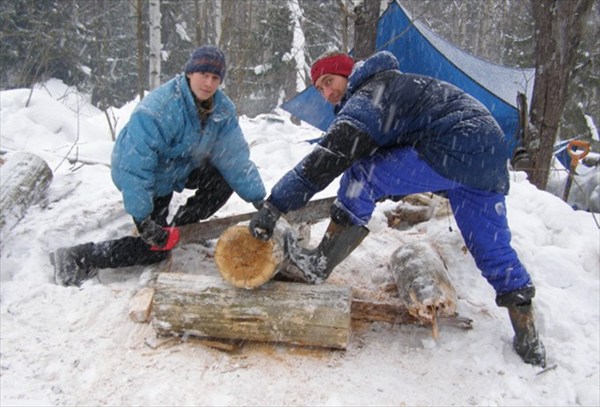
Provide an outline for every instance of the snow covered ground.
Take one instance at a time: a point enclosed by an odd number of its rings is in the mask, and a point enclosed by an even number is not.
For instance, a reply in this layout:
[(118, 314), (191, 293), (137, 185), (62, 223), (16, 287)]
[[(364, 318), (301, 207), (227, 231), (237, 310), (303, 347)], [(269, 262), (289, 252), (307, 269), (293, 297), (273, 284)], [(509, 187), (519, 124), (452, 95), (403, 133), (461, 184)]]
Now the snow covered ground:
[[(479, 274), (470, 255), (463, 251), (463, 242), (452, 217), (441, 206), (432, 220), (402, 231), (388, 228), (383, 212), (397, 205), (389, 202), (380, 205), (370, 225), (371, 235), (333, 274), (330, 281), (345, 281), (373, 291), (390, 281), (387, 263), (393, 250), (415, 239), (431, 241), (442, 254), (459, 297), (458, 313), (473, 320), (473, 330), (442, 327), (439, 339), (433, 340), (429, 328), (381, 323), (354, 327), (347, 351), (308, 349), (284, 345), (248, 343), (235, 352), (218, 351), (193, 341), (175, 340), (154, 349), (147, 344), (154, 336), (152, 325), (132, 322), (128, 316), (130, 298), (149, 276), (143, 267), (105, 271), (79, 289), (55, 286), (47, 254), (57, 247), (120, 237), (130, 233), (133, 225), (123, 209), (118, 191), (111, 182), (109, 166), (112, 143), (105, 115), (58, 81), (52, 81), (35, 90), (28, 105), (29, 89), (7, 91), (0, 93), (0, 146), (7, 161), (2, 170), (10, 168), (10, 152), (25, 151), (41, 156), (54, 172), (54, 179), (43, 202), (31, 207), (24, 218), (11, 229), (1, 231), (0, 340), (0, 402), (1, 406), (68, 405), (227, 405), (361, 405), (513, 405), (600, 405), (600, 243), (599, 214), (577, 211), (552, 194), (538, 190), (526, 181), (524, 173), (511, 173), (511, 191), (507, 203), (514, 245), (539, 290), (535, 302), (539, 331), (548, 351), (548, 371), (522, 363), (511, 347), (512, 331), (506, 310), (495, 306), (493, 290)], [(305, 141), (319, 135), (311, 126), (293, 126), (285, 116), (266, 115), (240, 121), (268, 189), (311, 148)], [(174, 266), (192, 272), (217, 273), (212, 254), (214, 246), (186, 245), (174, 250)], [(250, 211), (252, 207), (234, 196), (217, 216)], [(134, 103), (114, 111), (118, 129), (126, 122)], [(327, 222), (313, 226), (313, 240), (318, 241)], [(564, 186), (564, 173), (556, 173), (552, 182)], [(334, 196), (334, 184), (316, 197)], [(64, 161), (67, 154), (89, 164)], [(177, 195), (173, 205), (184, 202), (184, 195)]]

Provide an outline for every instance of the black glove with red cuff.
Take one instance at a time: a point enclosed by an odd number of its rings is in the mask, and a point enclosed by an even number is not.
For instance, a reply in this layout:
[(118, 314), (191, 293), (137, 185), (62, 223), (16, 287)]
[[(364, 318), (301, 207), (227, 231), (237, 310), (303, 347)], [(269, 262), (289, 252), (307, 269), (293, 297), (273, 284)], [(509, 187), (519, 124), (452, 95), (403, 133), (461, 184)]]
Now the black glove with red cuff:
[(175, 227), (162, 227), (150, 218), (147, 218), (140, 222), (135, 221), (139, 234), (143, 241), (152, 246), (151, 250), (170, 250), (174, 248), (179, 241), (179, 230)]

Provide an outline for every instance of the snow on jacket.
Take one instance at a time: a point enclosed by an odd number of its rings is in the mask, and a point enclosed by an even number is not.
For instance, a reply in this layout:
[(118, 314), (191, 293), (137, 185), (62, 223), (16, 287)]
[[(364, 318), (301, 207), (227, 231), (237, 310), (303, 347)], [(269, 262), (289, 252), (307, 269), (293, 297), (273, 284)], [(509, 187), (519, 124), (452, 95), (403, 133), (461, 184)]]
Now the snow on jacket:
[(278, 182), (273, 188), (269, 201), (284, 213), (301, 207), (317, 192), (323, 189), (355, 162), (370, 155), (383, 148), (395, 148), (403, 146), (414, 148), (421, 159), (442, 176), (473, 188), (507, 194), (509, 185), (507, 164), (508, 150), (503, 132), (489, 111), (477, 100), (451, 84), (426, 76), (400, 73), (397, 59), (390, 53), (383, 50), (365, 61), (356, 63), (350, 76), (346, 93), (335, 109), (336, 117), (318, 146)]
[(119, 134), (112, 153), (112, 180), (123, 195), (125, 210), (137, 220), (142, 220), (152, 213), (154, 199), (175, 192), (182, 192), (190, 172), (208, 160), (216, 167), (233, 190), (247, 202), (259, 201), (265, 197), (266, 191), (256, 167), (249, 157), (249, 148), (237, 121), (235, 107), (229, 98), (219, 90), (213, 96), (213, 111), (202, 127), (191, 90), (184, 75), (179, 75), (153, 91), (143, 99), (132, 114), (129, 121)]

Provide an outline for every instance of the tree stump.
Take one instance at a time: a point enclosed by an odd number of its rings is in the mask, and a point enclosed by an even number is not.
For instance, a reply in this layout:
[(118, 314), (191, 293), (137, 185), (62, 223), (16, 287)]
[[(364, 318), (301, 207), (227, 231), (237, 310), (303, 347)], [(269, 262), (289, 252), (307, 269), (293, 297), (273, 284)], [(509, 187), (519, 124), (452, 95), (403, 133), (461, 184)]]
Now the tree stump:
[(24, 216), (29, 207), (39, 201), (51, 183), (53, 178), (53, 173), (45, 161), (39, 157), (29, 153), (19, 152), (8, 154), (4, 159), (4, 163), (0, 168), (0, 179), (2, 184), (0, 190), (0, 227), (5, 233), (14, 227)]
[(457, 295), (446, 271), (446, 267), (438, 252), (428, 243), (420, 241), (406, 244), (396, 250), (392, 255), (390, 262), (390, 269), (396, 282), (400, 299), (411, 315), (432, 327), (434, 337), (438, 337), (437, 317), (452, 317), (456, 315)]
[(203, 337), (289, 343), (297, 345), (344, 349), (348, 346), (351, 326), (351, 288), (327, 284), (313, 285), (272, 281), (253, 290), (240, 289), (225, 282), (218, 276), (196, 275), (177, 273), (161, 273), (157, 281), (153, 306), (154, 315), (152, 323), (157, 335), (190, 335)]

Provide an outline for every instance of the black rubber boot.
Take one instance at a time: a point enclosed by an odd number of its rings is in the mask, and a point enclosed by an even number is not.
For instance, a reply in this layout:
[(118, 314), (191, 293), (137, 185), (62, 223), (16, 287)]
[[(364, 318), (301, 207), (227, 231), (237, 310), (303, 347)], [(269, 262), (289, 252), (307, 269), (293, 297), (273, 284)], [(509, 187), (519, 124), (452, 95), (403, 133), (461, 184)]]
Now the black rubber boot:
[(80, 286), (86, 280), (94, 277), (97, 273), (97, 269), (94, 265), (91, 258), (92, 254), (93, 242), (67, 248), (60, 248), (49, 254), (51, 264), (54, 266), (54, 277), (56, 284), (64, 286)]
[(532, 299), (535, 294), (535, 288), (531, 286), (513, 292), (507, 293), (497, 296), (496, 301), (497, 305), (508, 309), (509, 315), (515, 334), (513, 341), (513, 348), (518, 355), (522, 358), (524, 362), (532, 365), (546, 367), (546, 355), (545, 348), (538, 335), (535, 325), (535, 321), (532, 303)]
[(88, 243), (66, 248), (60, 248), (50, 254), (50, 261), (55, 270), (54, 276), (56, 284), (66, 286), (80, 286), (83, 282), (96, 276), (98, 269), (115, 268), (155, 264), (168, 258), (170, 251), (153, 251), (140, 237), (124, 237), (124, 238), (97, 243)]
[(283, 274), (277, 279), (285, 279), (313, 284), (318, 284), (324, 282), (329, 276), (335, 267), (345, 259), (362, 241), (369, 233), (368, 229), (364, 227), (351, 225), (344, 226), (332, 220), (329, 225), (321, 242), (315, 249), (307, 249), (296, 245), (296, 242), (291, 234), (286, 236), (285, 248), (290, 261), (289, 266), (281, 272)]

